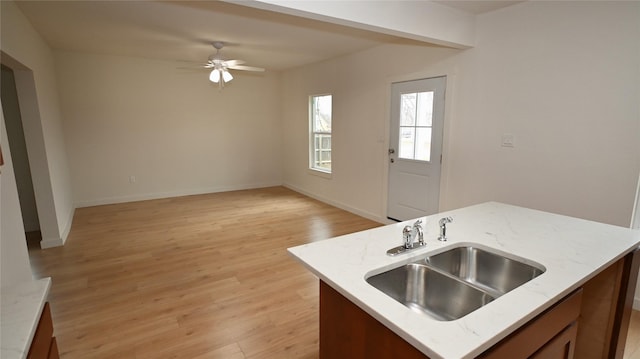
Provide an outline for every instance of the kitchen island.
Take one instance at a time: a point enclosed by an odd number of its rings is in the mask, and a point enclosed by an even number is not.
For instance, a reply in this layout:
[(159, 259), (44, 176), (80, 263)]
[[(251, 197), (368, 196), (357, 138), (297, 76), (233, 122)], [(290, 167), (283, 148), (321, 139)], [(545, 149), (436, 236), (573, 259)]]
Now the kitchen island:
[[(50, 314), (46, 300), (51, 286), (51, 278), (43, 278), (22, 283), (2, 289), (0, 296), (0, 312), (1, 316), (0, 331), (0, 359), (19, 359), (37, 357), (57, 357), (57, 343), (52, 350), (51, 346), (56, 340), (51, 338), (53, 331)], [(47, 354), (40, 356), (33, 352), (33, 341), (38, 341), (38, 346), (42, 341), (47, 349), (41, 350)], [(43, 312), (49, 312), (45, 316), (48, 320), (50, 328), (43, 330), (39, 329), (42, 322)], [(49, 352), (55, 353), (55, 356), (49, 356)]]
[[(291, 248), (290, 252), (321, 280), (320, 354), (336, 351), (337, 343), (331, 332), (343, 337), (345, 345), (374, 347), (383, 341), (366, 337), (367, 333), (339, 332), (347, 323), (334, 323), (341, 318), (362, 318), (362, 325), (368, 329), (374, 322), (409, 346), (424, 358), (472, 358), (499, 353), (499, 348), (523, 335), (521, 331), (549, 322), (538, 321), (560, 304), (568, 308), (577, 308), (576, 325), (568, 329), (577, 332), (571, 351), (578, 358), (621, 357), (624, 344), (639, 262), (635, 251), (640, 243), (639, 231), (494, 202), (490, 202), (422, 218), (427, 245), (400, 256), (387, 256), (387, 250), (402, 243), (402, 229), (415, 221), (403, 222)], [(428, 253), (438, 253), (462, 244), (477, 245), (507, 253), (543, 265), (546, 271), (541, 275), (459, 319), (442, 321), (414, 312), (366, 282), (366, 278), (410, 262)], [(438, 242), (438, 219), (450, 215), (454, 220), (448, 227), (448, 242)], [(351, 316), (351, 311), (363, 313)], [(376, 348), (380, 354), (385, 348)]]

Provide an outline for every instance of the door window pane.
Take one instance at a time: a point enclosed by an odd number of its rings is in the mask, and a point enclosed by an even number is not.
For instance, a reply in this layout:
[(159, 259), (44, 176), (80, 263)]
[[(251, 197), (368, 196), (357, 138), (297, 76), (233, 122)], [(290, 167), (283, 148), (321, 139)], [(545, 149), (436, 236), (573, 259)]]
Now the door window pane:
[(410, 93), (401, 94), (400, 105), (399, 151), (398, 155), (400, 158), (413, 160), (430, 161), (431, 157), (431, 146), (433, 103), (434, 91), (426, 91), (428, 92)]
[(408, 94), (401, 94), (401, 105), (400, 122), (400, 126), (415, 126), (416, 104), (416, 93), (412, 93)]
[(417, 93), (417, 126), (426, 126), (431, 127), (432, 125), (433, 101), (434, 91), (427, 92)]
[(415, 128), (413, 127), (400, 127), (399, 150), (399, 158), (414, 159)]
[(416, 128), (415, 160), (430, 161), (431, 155), (431, 140), (432, 128)]

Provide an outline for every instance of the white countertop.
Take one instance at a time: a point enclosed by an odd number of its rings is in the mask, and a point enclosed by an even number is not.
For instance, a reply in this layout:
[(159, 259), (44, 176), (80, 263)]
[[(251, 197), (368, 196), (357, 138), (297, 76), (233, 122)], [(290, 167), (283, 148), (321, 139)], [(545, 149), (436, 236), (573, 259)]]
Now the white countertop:
[(0, 358), (5, 359), (9, 359), (26, 358), (48, 294), (51, 283), (51, 278), (44, 278), (1, 289), (0, 298), (0, 317), (1, 321), (0, 328)]
[[(291, 248), (289, 252), (303, 263), (310, 271), (415, 347), (431, 358), (472, 358), (478, 355), (579, 287), (602, 270), (640, 245), (640, 231), (583, 220), (494, 202), (490, 202), (422, 218), (427, 246), (399, 256), (387, 256), (385, 251), (402, 243), (402, 228), (413, 221), (403, 222)], [(458, 246), (462, 243), (475, 243), (542, 264), (546, 269), (545, 273), (462, 318), (451, 321), (439, 321), (412, 311), (366, 282), (365, 278), (409, 262), (414, 258), (430, 252), (442, 252), (448, 247)], [(436, 241), (439, 231), (437, 221), (444, 216), (451, 216), (455, 221), (447, 226), (448, 242)]]

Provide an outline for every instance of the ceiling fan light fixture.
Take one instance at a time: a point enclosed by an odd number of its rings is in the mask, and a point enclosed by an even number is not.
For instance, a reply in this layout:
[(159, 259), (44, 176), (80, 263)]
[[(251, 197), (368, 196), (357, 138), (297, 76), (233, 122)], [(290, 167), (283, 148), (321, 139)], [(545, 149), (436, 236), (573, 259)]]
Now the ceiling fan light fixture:
[(233, 78), (233, 77), (229, 71), (225, 70), (224, 69), (222, 73), (222, 77), (224, 81), (225, 82), (229, 82), (234, 79)]
[(216, 69), (214, 69), (211, 73), (209, 77), (210, 81), (215, 82), (213, 83), (218, 83), (220, 80), (220, 70)]
[(207, 63), (203, 67), (207, 69), (212, 69), (209, 76), (210, 81), (217, 84), (221, 90), (225, 85), (227, 83), (233, 80), (234, 76), (229, 71), (229, 69), (237, 70), (262, 72), (266, 70), (263, 68), (248, 66), (244, 66), (245, 61), (236, 59), (232, 60), (225, 60), (220, 53), (220, 51), (224, 46), (224, 42), (217, 41), (212, 43), (212, 46), (216, 49), (216, 53), (210, 56)]

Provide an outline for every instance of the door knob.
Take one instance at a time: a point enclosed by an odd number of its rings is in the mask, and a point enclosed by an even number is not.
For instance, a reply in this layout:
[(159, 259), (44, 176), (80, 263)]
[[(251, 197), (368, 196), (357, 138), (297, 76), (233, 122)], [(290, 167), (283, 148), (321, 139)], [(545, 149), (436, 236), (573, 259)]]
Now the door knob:
[(394, 154), (395, 153), (395, 149), (391, 148), (388, 150), (389, 155), (390, 154)]

